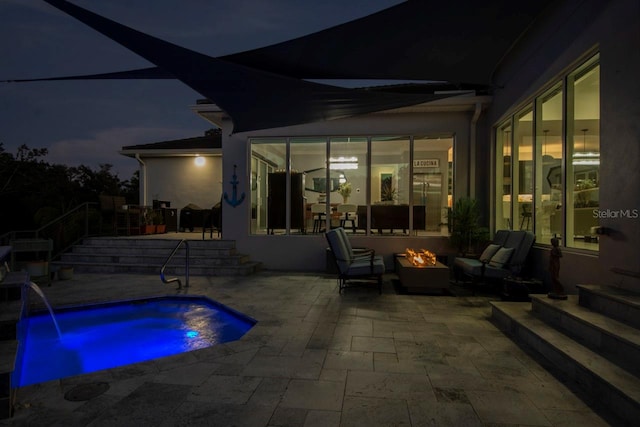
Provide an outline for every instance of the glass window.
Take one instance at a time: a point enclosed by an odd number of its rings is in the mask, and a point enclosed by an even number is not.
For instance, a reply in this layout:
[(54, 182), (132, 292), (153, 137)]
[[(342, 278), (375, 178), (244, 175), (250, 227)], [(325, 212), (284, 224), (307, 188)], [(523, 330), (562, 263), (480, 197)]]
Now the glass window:
[(330, 150), (329, 167), (331, 176), (337, 179), (337, 191), (332, 192), (330, 196), (331, 207), (334, 212), (332, 216), (332, 226), (343, 225), (348, 232), (366, 232), (367, 192), (367, 173), (368, 169), (367, 148), (367, 137), (331, 137), (330, 142)]
[(528, 107), (527, 109), (517, 114), (514, 123), (514, 138), (513, 142), (514, 146), (513, 157), (513, 188), (516, 193), (515, 203), (513, 207), (514, 217), (517, 224), (514, 221), (513, 228), (523, 230), (533, 230), (532, 211), (533, 213), (533, 114), (532, 107)]
[[(281, 210), (269, 210), (269, 205), (271, 192), (275, 192), (283, 206), (286, 205), (286, 182), (278, 183), (278, 189), (273, 188), (277, 181), (276, 176), (286, 176), (286, 141), (275, 139), (253, 139), (251, 143), (251, 163), (252, 167), (251, 176), (251, 233), (256, 234), (265, 234), (269, 232), (273, 234), (277, 231), (281, 234), (286, 228), (286, 217)], [(278, 221), (275, 220), (278, 215)]]
[(537, 111), (536, 136), (537, 141), (536, 148), (536, 187), (535, 195), (536, 217), (536, 240), (540, 243), (550, 243), (550, 239), (554, 236), (562, 239), (563, 219), (562, 211), (563, 187), (562, 160), (563, 156), (562, 129), (562, 110), (563, 96), (562, 85), (558, 84), (539, 98), (536, 104)]
[(406, 234), (409, 230), (408, 220), (403, 216), (405, 211), (408, 217), (408, 209), (395, 208), (392, 206), (409, 206), (410, 188), (411, 184), (410, 177), (410, 138), (405, 136), (396, 137), (376, 137), (371, 139), (371, 173), (370, 180), (372, 212), (370, 225), (371, 231), (379, 234), (386, 233), (394, 234), (399, 233)]
[(453, 197), (453, 137), (369, 137), (365, 136), (349, 137), (256, 138), (250, 141), (251, 153), (250, 165), (251, 187), (251, 234), (317, 234), (331, 227), (343, 226), (348, 232), (394, 235), (425, 234), (447, 234), (446, 220), (448, 207)]
[[(413, 147), (413, 168), (412, 191), (414, 210), (414, 219), (413, 226), (414, 234), (426, 234), (427, 232), (446, 233), (445, 225), (447, 224), (447, 208), (451, 206), (451, 201), (453, 197), (452, 173), (453, 137), (415, 137)], [(423, 209), (425, 213), (425, 221), (420, 221)]]
[(600, 100), (599, 55), (595, 55), (541, 95), (535, 101), (535, 109), (526, 107), (496, 129), (496, 182), (495, 219), (496, 229), (507, 228), (535, 231), (537, 243), (550, 244), (550, 239), (555, 236), (561, 239), (564, 246), (594, 250), (598, 250), (598, 236), (594, 233), (599, 221), (595, 211), (599, 206), (600, 135)]
[[(334, 174), (327, 175), (326, 148), (327, 150), (326, 138), (290, 138), (291, 192), (291, 234), (304, 234), (308, 231), (317, 233), (326, 230), (326, 220), (331, 217), (326, 214), (327, 210), (326, 206), (328, 195), (336, 193), (339, 184), (338, 177)], [(322, 212), (317, 211), (318, 205), (324, 205)]]
[(567, 207), (566, 211), (567, 245), (580, 248), (598, 249), (598, 242), (597, 235), (592, 230), (600, 223), (593, 210), (599, 207), (600, 134), (600, 88), (599, 67), (596, 56), (567, 77), (568, 94), (567, 101), (567, 129), (568, 155), (571, 161), (567, 161)]
[(496, 163), (497, 167), (496, 180), (496, 208), (495, 206), (496, 217), (495, 221), (496, 225), (496, 229), (512, 229), (512, 216), (511, 195), (512, 181), (511, 158), (512, 146), (511, 139), (512, 129), (511, 122), (509, 121), (500, 126), (496, 134)]

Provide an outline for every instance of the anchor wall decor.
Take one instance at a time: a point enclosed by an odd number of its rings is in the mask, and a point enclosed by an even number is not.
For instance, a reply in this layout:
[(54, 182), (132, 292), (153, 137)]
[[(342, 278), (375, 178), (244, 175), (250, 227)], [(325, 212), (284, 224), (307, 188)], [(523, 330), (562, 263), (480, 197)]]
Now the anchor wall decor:
[(234, 164), (234, 171), (232, 179), (230, 182), (232, 185), (232, 198), (230, 199), (225, 191), (223, 198), (226, 202), (234, 208), (242, 203), (245, 198), (245, 193), (243, 192), (238, 200), (237, 193), (237, 186), (239, 183), (236, 172), (237, 165)]

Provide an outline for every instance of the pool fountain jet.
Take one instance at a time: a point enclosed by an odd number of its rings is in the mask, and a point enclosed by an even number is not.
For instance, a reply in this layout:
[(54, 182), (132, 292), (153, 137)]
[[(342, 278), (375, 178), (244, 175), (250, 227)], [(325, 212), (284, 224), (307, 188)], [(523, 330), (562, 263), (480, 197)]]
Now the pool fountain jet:
[(23, 305), (27, 301), (26, 297), (26, 291), (30, 288), (37, 294), (38, 294), (46, 306), (50, 314), (58, 334), (59, 339), (62, 339), (62, 334), (56, 319), (52, 308), (44, 294), (40, 288), (36, 283), (32, 282), (27, 282), (29, 283), (25, 283), (23, 291)]

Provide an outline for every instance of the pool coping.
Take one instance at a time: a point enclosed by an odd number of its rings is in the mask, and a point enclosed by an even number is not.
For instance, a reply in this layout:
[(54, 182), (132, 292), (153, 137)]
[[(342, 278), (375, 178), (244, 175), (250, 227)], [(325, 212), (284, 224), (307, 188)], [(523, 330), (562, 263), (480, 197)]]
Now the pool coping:
[[(18, 335), (18, 325), (23, 311), (28, 314), (41, 314), (49, 313), (44, 303), (28, 299), (24, 305), (22, 298), (16, 300), (5, 301), (7, 309), (0, 312), (0, 419), (12, 418), (17, 391), (21, 388), (35, 386), (46, 383), (93, 375), (99, 372), (145, 364), (151, 361), (179, 356), (181, 353), (133, 363), (113, 368), (107, 368), (92, 372), (83, 373), (24, 386), (13, 385), (12, 378), (18, 361), (20, 341)], [(161, 292), (126, 299), (105, 297), (79, 301), (54, 307), (54, 312), (85, 308), (89, 306), (106, 306), (148, 300), (171, 299), (183, 299), (187, 300), (202, 299), (213, 305), (221, 308), (252, 323), (251, 328), (239, 339), (188, 352), (206, 351), (220, 345), (227, 345), (245, 338), (259, 322), (257, 319), (203, 294), (181, 294), (169, 293), (165, 290)]]

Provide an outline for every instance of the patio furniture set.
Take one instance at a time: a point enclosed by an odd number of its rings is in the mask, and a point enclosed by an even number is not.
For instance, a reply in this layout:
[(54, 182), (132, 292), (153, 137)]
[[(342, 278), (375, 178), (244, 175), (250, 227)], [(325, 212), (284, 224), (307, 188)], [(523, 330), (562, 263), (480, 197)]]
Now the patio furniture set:
[[(505, 290), (528, 295), (528, 286), (542, 287), (542, 283), (534, 279), (526, 279), (522, 277), (528, 255), (535, 241), (535, 235), (528, 231), (497, 230), (493, 241), (486, 248), (478, 259), (459, 257), (455, 258), (452, 269), (456, 284), (462, 279), (470, 283), (474, 294), (477, 285), (503, 283)], [(325, 232), (329, 247), (329, 252), (334, 260), (337, 270), (340, 293), (348, 286), (374, 282), (382, 293), (382, 276), (386, 270), (382, 256), (376, 255), (374, 250), (366, 248), (353, 248), (343, 227), (339, 227)], [(432, 263), (414, 265), (405, 254), (396, 254), (394, 258), (395, 270), (398, 275), (401, 286), (409, 292), (423, 293), (448, 292), (450, 279), (450, 268), (434, 259)]]

